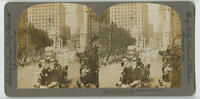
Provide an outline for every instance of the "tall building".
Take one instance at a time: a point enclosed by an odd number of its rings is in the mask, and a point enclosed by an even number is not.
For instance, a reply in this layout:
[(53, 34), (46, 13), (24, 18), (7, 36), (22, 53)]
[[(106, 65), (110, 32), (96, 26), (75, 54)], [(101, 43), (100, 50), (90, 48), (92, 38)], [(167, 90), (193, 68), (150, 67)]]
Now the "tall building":
[(80, 44), (79, 42), (80, 45), (79, 52), (83, 52), (85, 50), (87, 38), (88, 30), (88, 12), (87, 14), (88, 8), (85, 6), (79, 5), (77, 8), (77, 15), (78, 13), (77, 20), (77, 24), (79, 24), (79, 35), (80, 35), (79, 37), (80, 41), (79, 39)]
[(105, 10), (101, 18), (100, 19), (100, 27), (108, 27), (106, 28), (110, 27), (110, 9), (109, 8)]
[(170, 39), (169, 40), (170, 46), (173, 46), (171, 47), (178, 45), (180, 46), (181, 44), (181, 39), (182, 41), (181, 36), (181, 23), (179, 15), (177, 14), (175, 10), (171, 9), (170, 10), (170, 34), (169, 35)]
[(181, 23), (179, 15), (177, 14), (175, 10), (171, 9), (170, 10), (170, 22), (171, 26), (170, 29), (171, 31), (169, 35), (169, 47), (168, 47), (170, 51), (172, 54), (169, 60), (170, 60), (172, 65), (174, 69), (171, 74), (173, 76), (171, 77), (172, 83), (172, 87), (176, 86), (177, 87), (181, 87), (181, 69), (182, 63), (181, 65), (182, 50), (182, 46), (181, 42), (182, 44), (181, 27)]
[[(74, 4), (73, 7), (73, 10), (71, 10), (72, 8), (70, 6), (66, 6), (67, 10), (66, 8), (67, 12), (68, 16), (71, 16), (70, 21), (72, 21), (71, 24), (73, 26), (71, 26), (73, 30), (72, 35), (71, 41), (73, 46), (73, 49), (79, 51), (79, 52), (83, 52), (86, 46), (86, 42), (88, 31), (88, 12), (87, 14), (88, 9), (87, 6), (80, 5), (78, 4)], [(69, 12), (71, 13), (68, 14), (68, 12)], [(71, 3), (70, 5), (72, 6)]]
[(92, 33), (99, 32), (99, 29), (100, 25), (98, 24), (100, 24), (99, 20), (100, 21), (95, 11), (89, 8), (88, 9), (88, 33)]
[(126, 30), (131, 31), (133, 29), (138, 29), (136, 30), (140, 33), (142, 33), (146, 32), (145, 30), (147, 21), (148, 19), (148, 10), (147, 10), (148, 8), (146, 4), (140, 3), (127, 3), (123, 4), (119, 4), (114, 6), (110, 8), (110, 22), (113, 22), (118, 27), (124, 28)]
[(171, 31), (170, 30), (170, 25), (171, 27), (170, 20), (170, 13), (171, 15), (170, 10), (170, 8), (166, 6), (160, 5), (159, 8), (159, 26), (157, 34), (158, 39), (156, 39), (160, 42), (158, 42), (158, 46), (160, 50), (166, 50), (169, 45), (169, 35)]
[(27, 28), (28, 26), (28, 21), (27, 14), (27, 10), (23, 11), (21, 14), (20, 12), (20, 17), (18, 23), (18, 28)]
[(61, 39), (59, 39), (59, 32), (60, 34), (63, 27), (64, 29), (65, 23), (65, 7), (60, 3), (50, 3), (46, 4), (41, 4), (33, 6), (29, 8), (28, 9), (27, 15), (28, 19), (28, 24), (33, 25), (35, 29), (40, 29), (49, 33), (49, 37), (54, 41), (53, 47), (57, 48), (61, 48), (60, 47), (62, 43)]
[(24, 11), (19, 15), (20, 17), (18, 21), (18, 56), (20, 52), (22, 54), (21, 52), (27, 52), (29, 48), (28, 42), (30, 37), (28, 32), (26, 31), (28, 27), (27, 16), (27, 10)]
[(147, 29), (148, 23), (148, 8), (147, 4), (141, 3), (127, 3), (123, 4), (119, 4), (114, 6), (110, 8), (110, 22), (114, 24), (116, 24), (117, 27), (123, 28), (128, 31), (130, 31), (132, 36), (135, 38), (136, 38), (136, 45), (138, 48), (143, 49), (145, 46), (145, 42), (144, 42), (147, 36), (146, 36), (148, 28)]
[(109, 8), (105, 10), (101, 18), (100, 19), (100, 25), (99, 29), (100, 27), (99, 32), (99, 43), (101, 47), (100, 48), (100, 52), (103, 53), (104, 51), (104, 53), (109, 51), (111, 47), (111, 32), (112, 28), (111, 30), (110, 17), (110, 10)]

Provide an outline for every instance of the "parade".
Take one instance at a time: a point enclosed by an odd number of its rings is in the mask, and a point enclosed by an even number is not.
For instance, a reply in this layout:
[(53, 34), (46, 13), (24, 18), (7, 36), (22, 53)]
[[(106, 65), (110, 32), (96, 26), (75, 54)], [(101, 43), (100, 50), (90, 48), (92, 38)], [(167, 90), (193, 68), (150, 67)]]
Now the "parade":
[[(27, 9), (22, 15), (19, 22), (18, 37), (18, 45), (17, 58), (18, 70), (17, 68), (18, 76), (17, 80), (19, 88), (160, 88), (181, 87), (181, 36), (179, 31), (174, 32), (170, 26), (171, 22), (166, 22), (166, 26), (161, 21), (165, 18), (169, 18), (168, 21), (171, 20), (170, 14), (175, 12), (168, 7), (156, 6), (149, 4), (138, 4), (138, 7), (133, 4), (122, 4), (115, 6), (113, 6), (105, 10), (105, 14), (100, 17), (91, 9), (84, 5), (63, 3), (56, 4), (52, 3), (53, 4), (36, 5), (35, 7)], [(156, 23), (149, 19), (154, 19), (153, 14), (158, 14), (160, 22)], [(160, 13), (148, 12), (149, 9)], [(140, 17), (134, 17), (135, 14)], [(175, 18), (178, 16), (172, 16)]]

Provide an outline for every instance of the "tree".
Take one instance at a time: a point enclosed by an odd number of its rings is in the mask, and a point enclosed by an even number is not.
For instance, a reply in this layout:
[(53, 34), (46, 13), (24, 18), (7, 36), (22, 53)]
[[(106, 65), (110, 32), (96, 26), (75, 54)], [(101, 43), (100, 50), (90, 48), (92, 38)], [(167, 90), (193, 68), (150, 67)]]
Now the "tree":
[(116, 25), (112, 23), (110, 27), (101, 27), (99, 35), (100, 38), (99, 39), (101, 47), (100, 49), (102, 49), (100, 53), (102, 54), (100, 55), (105, 54), (112, 54), (118, 49), (119, 51), (117, 52), (123, 52), (127, 47), (127, 46), (131, 45), (135, 45), (136, 41), (136, 39), (135, 38), (131, 36), (130, 32), (122, 28), (117, 27)]
[(29, 26), (28, 29), (28, 33), (29, 31), (31, 41), (34, 45), (34, 49), (37, 50), (45, 49), (47, 47), (52, 45), (53, 44), (53, 40), (49, 38), (48, 33), (39, 29), (35, 29), (34, 26)]
[(86, 49), (85, 49), (84, 53), (86, 60), (86, 65), (89, 70), (90, 68), (90, 71), (88, 75), (87, 75), (89, 79), (88, 78), (88, 83), (91, 83), (98, 84), (99, 80), (98, 82), (99, 65), (98, 61), (99, 62), (98, 50), (99, 46), (98, 41), (98, 33), (89, 33), (87, 39)]
[(124, 48), (122, 49), (127, 48), (127, 46), (131, 45), (135, 45), (136, 39), (131, 36), (130, 32), (122, 28), (117, 28), (117, 27), (111, 30), (113, 30), (111, 33), (111, 41), (112, 47), (111, 45), (112, 49), (111, 51), (115, 51), (113, 50), (121, 48)]

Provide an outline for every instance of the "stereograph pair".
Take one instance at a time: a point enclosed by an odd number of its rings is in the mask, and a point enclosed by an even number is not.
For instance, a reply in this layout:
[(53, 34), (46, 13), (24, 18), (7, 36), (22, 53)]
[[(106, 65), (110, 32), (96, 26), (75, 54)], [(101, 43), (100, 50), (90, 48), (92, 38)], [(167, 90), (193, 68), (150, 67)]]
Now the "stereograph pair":
[(42, 3), (38, 2), (25, 2), (21, 3), (17, 2), (8, 2), (5, 7), (5, 89), (7, 96), (97, 96), (117, 96), (150, 95), (191, 95), (195, 92), (194, 67), (194, 15), (195, 8), (193, 4), (189, 2), (46, 2)]

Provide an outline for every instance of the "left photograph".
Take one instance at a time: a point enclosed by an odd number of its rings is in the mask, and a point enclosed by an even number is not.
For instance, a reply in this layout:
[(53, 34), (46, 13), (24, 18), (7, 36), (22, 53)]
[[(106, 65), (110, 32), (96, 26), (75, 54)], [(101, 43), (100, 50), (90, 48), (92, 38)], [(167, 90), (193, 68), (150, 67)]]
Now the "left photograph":
[(98, 48), (98, 36), (97, 32), (99, 29), (99, 20), (95, 12), (91, 9), (86, 6), (77, 4), (67, 3), (47, 3), (45, 4), (40, 4), (32, 6), (21, 13), (20, 20), (19, 18), (18, 25), (18, 68), (17, 77), (18, 79), (17, 84), (17, 88), (75, 88), (99, 88), (99, 83)]

